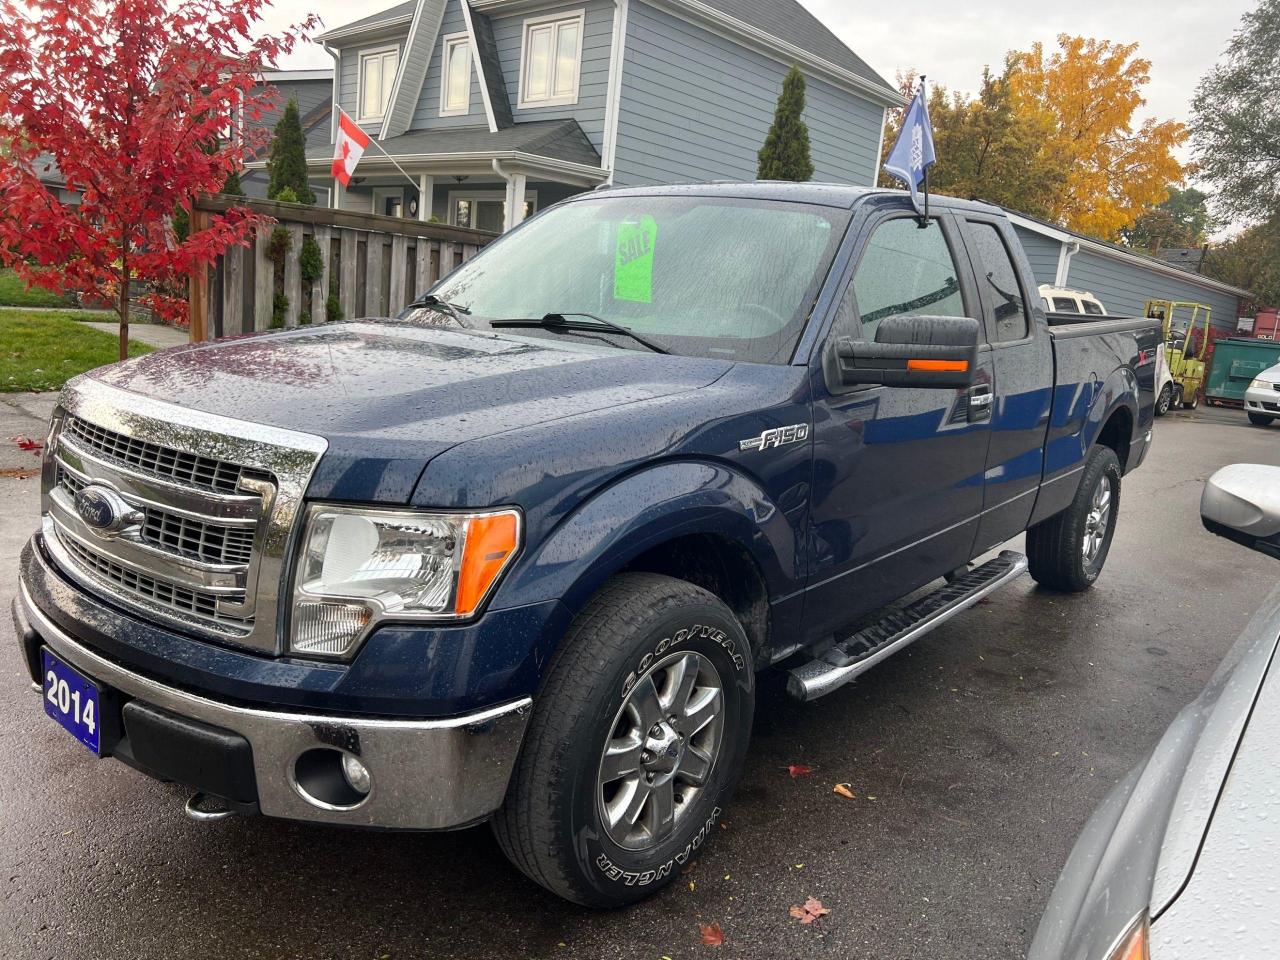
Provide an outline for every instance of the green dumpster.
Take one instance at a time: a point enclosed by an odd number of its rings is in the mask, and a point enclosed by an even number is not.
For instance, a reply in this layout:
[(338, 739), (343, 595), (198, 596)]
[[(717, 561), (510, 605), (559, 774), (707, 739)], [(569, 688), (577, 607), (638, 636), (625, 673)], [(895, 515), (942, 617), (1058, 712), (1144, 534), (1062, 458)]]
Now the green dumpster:
[(1280, 341), (1257, 339), (1229, 338), (1216, 340), (1204, 390), (1207, 402), (1214, 405), (1243, 406), (1243, 396), (1250, 383), (1260, 372), (1280, 363)]

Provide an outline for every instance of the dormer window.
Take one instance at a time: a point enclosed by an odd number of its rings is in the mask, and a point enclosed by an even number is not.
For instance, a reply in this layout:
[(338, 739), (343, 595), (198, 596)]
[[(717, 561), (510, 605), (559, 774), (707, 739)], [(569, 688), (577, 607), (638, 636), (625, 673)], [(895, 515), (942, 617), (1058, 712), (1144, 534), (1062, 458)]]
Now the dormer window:
[(440, 108), (439, 112), (441, 116), (463, 115), (469, 112), (471, 87), (471, 57), (469, 36), (465, 32), (443, 37), (442, 75)]
[(582, 46), (584, 13), (578, 11), (569, 15), (561, 14), (524, 20), (519, 99), (519, 107), (535, 107), (577, 103)]
[(359, 58), (358, 89), (358, 109), (360, 121), (377, 121), (383, 118), (390, 100), (399, 61), (399, 51), (396, 46), (372, 50), (362, 51)]

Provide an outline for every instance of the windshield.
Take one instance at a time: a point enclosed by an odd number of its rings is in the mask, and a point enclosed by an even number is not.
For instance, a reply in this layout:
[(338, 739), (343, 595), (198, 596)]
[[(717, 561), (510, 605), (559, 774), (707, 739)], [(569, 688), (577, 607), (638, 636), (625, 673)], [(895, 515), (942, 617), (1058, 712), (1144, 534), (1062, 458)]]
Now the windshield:
[[(677, 354), (774, 363), (788, 362), (846, 225), (849, 211), (813, 205), (740, 199), (681, 196), (599, 196), (553, 208), (468, 261), (431, 292), (466, 313), (468, 324), (559, 314), (590, 324), (588, 314), (631, 329)], [(588, 333), (625, 348), (645, 349), (617, 333)], [(521, 334), (578, 338), (583, 331), (522, 329)]]

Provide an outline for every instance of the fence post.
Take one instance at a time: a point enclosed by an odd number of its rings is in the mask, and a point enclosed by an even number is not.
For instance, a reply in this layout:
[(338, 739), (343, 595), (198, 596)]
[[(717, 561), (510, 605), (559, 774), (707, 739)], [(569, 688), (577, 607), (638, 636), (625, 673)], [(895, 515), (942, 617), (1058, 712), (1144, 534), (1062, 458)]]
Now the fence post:
[(395, 316), (407, 304), (406, 291), (408, 264), (408, 236), (397, 234), (392, 237), (391, 250), (391, 263), (388, 294), (388, 315)]
[(314, 238), (321, 252), (323, 267), (320, 279), (313, 284), (311, 304), (311, 322), (318, 324), (326, 321), (326, 304), (329, 293), (332, 254), (331, 245), (331, 232), (329, 227), (316, 226), (314, 230)]
[(357, 300), (356, 282), (357, 270), (358, 235), (356, 230), (343, 228), (340, 232), (340, 256), (339, 297), (343, 319), (352, 319), (358, 314), (360, 306)]
[(254, 250), (254, 294), (253, 331), (267, 330), (271, 326), (274, 298), (274, 264), (270, 256), (269, 246), (273, 225), (258, 226)]
[[(199, 263), (191, 273), (189, 287), (189, 341), (193, 343), (202, 342), (208, 338), (209, 292), (209, 277), (211, 266)], [(190, 216), (191, 233), (197, 232), (208, 228), (210, 219), (208, 212), (192, 208)]]

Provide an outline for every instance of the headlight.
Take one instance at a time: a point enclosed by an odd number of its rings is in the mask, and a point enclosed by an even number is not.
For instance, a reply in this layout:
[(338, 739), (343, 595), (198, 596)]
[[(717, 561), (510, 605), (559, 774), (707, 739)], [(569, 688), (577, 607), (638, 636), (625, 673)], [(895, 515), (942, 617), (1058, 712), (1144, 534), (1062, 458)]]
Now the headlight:
[(313, 504), (308, 510), (294, 581), (289, 652), (311, 656), (342, 657), (351, 652), (373, 623), (385, 618), (446, 620), (470, 617), (480, 607), (520, 546), (520, 514), (512, 509), (479, 513), (443, 513), (362, 509)]
[(1148, 918), (1145, 913), (1136, 920), (1119, 940), (1105, 960), (1149, 960), (1148, 932), (1149, 928)]
[(1251, 381), (1250, 389), (1272, 389), (1272, 384), (1261, 379), (1255, 379)]

